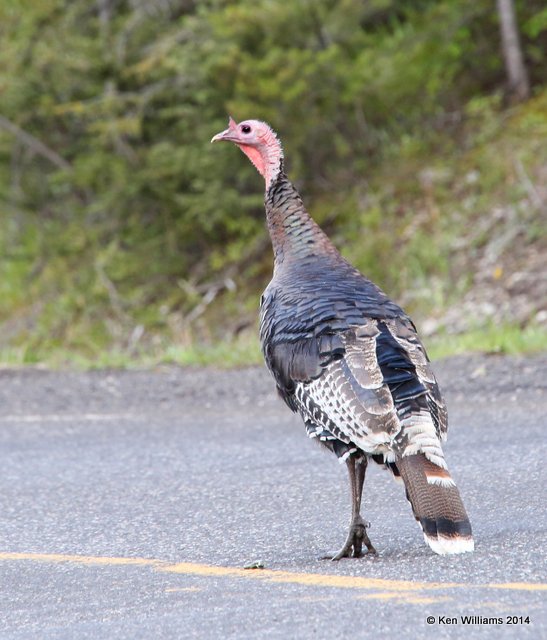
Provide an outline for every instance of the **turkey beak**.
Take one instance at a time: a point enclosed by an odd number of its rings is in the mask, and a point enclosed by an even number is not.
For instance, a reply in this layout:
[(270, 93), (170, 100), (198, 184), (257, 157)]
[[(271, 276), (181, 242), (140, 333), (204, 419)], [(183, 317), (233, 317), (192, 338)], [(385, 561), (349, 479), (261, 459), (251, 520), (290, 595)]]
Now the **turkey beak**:
[(211, 139), (211, 143), (219, 141), (226, 141), (237, 142), (237, 124), (231, 116), (229, 118), (229, 128), (217, 134)]
[(217, 134), (211, 139), (211, 143), (221, 141), (233, 141), (233, 137), (230, 137), (233, 135), (233, 131), (230, 129), (226, 129), (226, 130), (221, 132)]

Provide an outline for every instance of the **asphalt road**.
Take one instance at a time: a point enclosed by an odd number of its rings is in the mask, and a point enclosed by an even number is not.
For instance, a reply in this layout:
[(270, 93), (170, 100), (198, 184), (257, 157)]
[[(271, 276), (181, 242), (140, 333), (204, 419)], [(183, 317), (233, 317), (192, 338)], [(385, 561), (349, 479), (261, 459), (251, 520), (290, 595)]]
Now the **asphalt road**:
[[(34, 370), (0, 371), (0, 638), (18, 639), (329, 638), (408, 637), (547, 638), (546, 531), (545, 497), (546, 477), (547, 355), (528, 359), (492, 357), (456, 358), (437, 363), (436, 369), (448, 401), (451, 425), (445, 453), (471, 518), (477, 543), (474, 555), (437, 557), (425, 546), (401, 487), (376, 465), (369, 470), (365, 486), (365, 516), (372, 524), (369, 533), (380, 557), (333, 562), (317, 559), (323, 552), (341, 545), (345, 536), (350, 507), (345, 467), (306, 438), (302, 425), (275, 396), (269, 375), (260, 368), (228, 372), (170, 369), (124, 372), (58, 373)], [(260, 560), (265, 569), (244, 570), (245, 564)], [(461, 616), (476, 616), (466, 625)]]

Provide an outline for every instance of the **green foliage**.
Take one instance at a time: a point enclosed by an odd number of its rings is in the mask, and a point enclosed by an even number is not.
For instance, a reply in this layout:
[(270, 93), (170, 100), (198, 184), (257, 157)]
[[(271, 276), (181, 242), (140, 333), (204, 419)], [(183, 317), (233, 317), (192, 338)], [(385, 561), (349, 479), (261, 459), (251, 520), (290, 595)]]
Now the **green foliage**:
[[(541, 109), (523, 108), (513, 116), (511, 135), (498, 98), (504, 79), (496, 18), (490, 0), (370, 0), (304, 0), (288, 3), (265, 0), (153, 0), (149, 2), (65, 0), (8, 0), (0, 5), (0, 113), (12, 127), (0, 126), (0, 277), (2, 344), (26, 361), (41, 360), (53, 351), (71, 350), (85, 358), (95, 358), (105, 349), (136, 356), (165, 350), (172, 342), (185, 352), (196, 344), (230, 340), (245, 326), (254, 326), (258, 293), (268, 280), (271, 261), (264, 229), (261, 184), (252, 167), (227, 146), (211, 149), (208, 140), (225, 125), (227, 115), (267, 119), (283, 136), (291, 174), (311, 210), (351, 260), (419, 315), (435, 311), (460, 292), (470, 270), (453, 271), (451, 256), (454, 235), (495, 203), (494, 197), (517, 197), (505, 183), (511, 170), (499, 156), (500, 148), (511, 150), (517, 137), (547, 128), (547, 118)], [(521, 1), (517, 6), (528, 64), (539, 97), (546, 78), (547, 21), (541, 0)], [(467, 214), (454, 205), (464, 190), (477, 206)], [(481, 183), (469, 188), (461, 176), (479, 170)], [(539, 160), (530, 152), (522, 161), (527, 169)]]
[(469, 330), (462, 334), (453, 334), (441, 333), (431, 340), (427, 350), (432, 360), (452, 355), (474, 352), (479, 352), (487, 354), (506, 354), (510, 355), (539, 353), (547, 350), (547, 332), (542, 328), (536, 325), (531, 325), (523, 329), (517, 325), (505, 324), (497, 325), (492, 323), (487, 326)]

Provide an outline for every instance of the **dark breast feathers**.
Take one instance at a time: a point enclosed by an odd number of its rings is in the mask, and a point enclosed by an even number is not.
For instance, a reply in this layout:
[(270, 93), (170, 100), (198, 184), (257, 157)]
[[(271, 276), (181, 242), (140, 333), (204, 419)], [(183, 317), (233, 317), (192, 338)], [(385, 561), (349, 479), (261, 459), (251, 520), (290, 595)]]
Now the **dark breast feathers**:
[(326, 263), (307, 273), (305, 278), (286, 275), (280, 283), (274, 278), (262, 297), (261, 314), (261, 341), (267, 365), (274, 376), (280, 394), (291, 409), (302, 416), (309, 436), (318, 439), (342, 460), (353, 454), (364, 452), (387, 464), (397, 473), (394, 461), (404, 455), (421, 452), (436, 465), (446, 468), (440, 443), (447, 431), (446, 409), (424, 350), (410, 318), (379, 289), (345, 262), (343, 269), (339, 262), (332, 271)]

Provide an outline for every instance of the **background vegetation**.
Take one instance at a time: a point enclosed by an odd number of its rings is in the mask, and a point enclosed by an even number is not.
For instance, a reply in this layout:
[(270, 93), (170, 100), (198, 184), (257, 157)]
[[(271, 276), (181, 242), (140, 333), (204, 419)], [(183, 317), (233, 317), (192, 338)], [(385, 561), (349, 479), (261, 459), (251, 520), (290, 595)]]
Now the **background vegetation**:
[(515, 7), (532, 97), (516, 104), (508, 93), (496, 6), (493, 0), (201, 0), (5, 0), (0, 5), (0, 347), (3, 361), (125, 363), (130, 359), (225, 362), (257, 358), (255, 329), (258, 294), (270, 278), (271, 258), (263, 218), (261, 179), (233, 147), (209, 147), (210, 136), (226, 127), (227, 116), (267, 119), (283, 138), (290, 174), (314, 215), (349, 259), (405, 306), (425, 332), (451, 348), (525, 349), (545, 347), (547, 187), (547, 11), (543, 0), (516, 0)]

